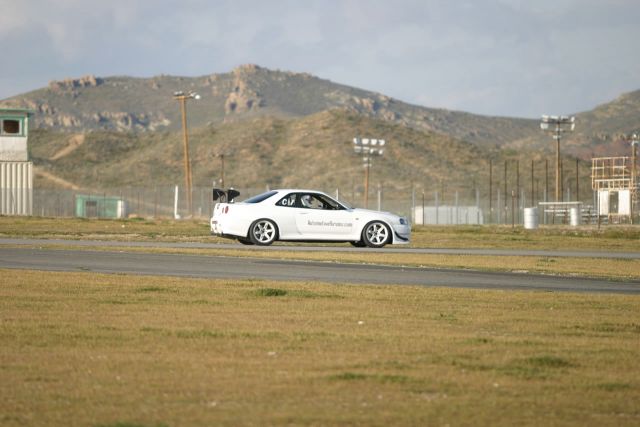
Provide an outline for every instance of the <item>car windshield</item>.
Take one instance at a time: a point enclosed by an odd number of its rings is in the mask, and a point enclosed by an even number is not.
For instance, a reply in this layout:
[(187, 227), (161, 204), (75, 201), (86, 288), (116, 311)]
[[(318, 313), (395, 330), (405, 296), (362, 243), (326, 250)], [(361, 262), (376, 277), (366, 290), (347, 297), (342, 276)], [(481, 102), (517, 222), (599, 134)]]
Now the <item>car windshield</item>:
[(339, 202), (344, 208), (349, 209), (353, 209), (353, 206), (343, 200), (339, 201)]
[(259, 203), (271, 197), (276, 194), (277, 194), (277, 191), (273, 190), (273, 191), (266, 192), (252, 197), (243, 201), (243, 203)]

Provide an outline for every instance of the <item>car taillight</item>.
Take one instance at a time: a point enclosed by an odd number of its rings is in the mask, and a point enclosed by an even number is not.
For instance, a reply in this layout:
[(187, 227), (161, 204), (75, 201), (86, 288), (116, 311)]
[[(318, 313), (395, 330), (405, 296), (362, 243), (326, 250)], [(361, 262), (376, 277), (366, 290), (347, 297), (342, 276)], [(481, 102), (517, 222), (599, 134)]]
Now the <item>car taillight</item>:
[(227, 205), (224, 210), (224, 213), (228, 213), (229, 209), (229, 208)]

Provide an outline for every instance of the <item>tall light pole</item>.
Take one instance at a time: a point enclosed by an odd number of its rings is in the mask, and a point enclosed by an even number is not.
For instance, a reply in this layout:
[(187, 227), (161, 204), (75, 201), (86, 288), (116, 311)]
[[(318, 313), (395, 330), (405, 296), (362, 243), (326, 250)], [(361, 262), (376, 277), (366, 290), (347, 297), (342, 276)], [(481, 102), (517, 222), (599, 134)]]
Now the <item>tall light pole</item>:
[(540, 125), (541, 129), (553, 133), (553, 137), (556, 141), (556, 172), (555, 195), (555, 201), (559, 202), (561, 197), (560, 190), (560, 141), (562, 133), (569, 131), (573, 131), (575, 128), (575, 117), (563, 116), (553, 116), (543, 115)]
[(201, 96), (191, 91), (187, 94), (182, 91), (178, 91), (174, 93), (174, 99), (178, 100), (181, 106), (183, 138), (184, 156), (185, 185), (185, 189), (187, 197), (188, 213), (191, 217), (193, 215), (192, 194), (192, 180), (191, 167), (189, 155), (189, 145), (187, 127), (186, 100), (191, 99), (199, 100)]
[(364, 202), (364, 207), (368, 208), (369, 178), (369, 174), (373, 156), (382, 156), (384, 152), (385, 140), (378, 139), (358, 138), (353, 139), (355, 153), (361, 155), (365, 169), (365, 179)]

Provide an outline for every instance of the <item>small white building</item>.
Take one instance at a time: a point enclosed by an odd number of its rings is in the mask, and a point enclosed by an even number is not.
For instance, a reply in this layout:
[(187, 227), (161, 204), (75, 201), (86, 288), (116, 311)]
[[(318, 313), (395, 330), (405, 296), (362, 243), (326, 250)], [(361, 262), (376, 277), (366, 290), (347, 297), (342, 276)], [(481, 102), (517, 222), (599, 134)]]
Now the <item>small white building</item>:
[(414, 209), (413, 224), (420, 225), (479, 225), (484, 224), (484, 220), (482, 210), (476, 206), (449, 206), (445, 205), (435, 207), (425, 206), (424, 209), (420, 206), (416, 206)]
[(28, 157), (28, 133), (29, 117), (33, 111), (22, 109), (0, 108), (0, 215), (32, 215), (33, 207), (33, 166)]

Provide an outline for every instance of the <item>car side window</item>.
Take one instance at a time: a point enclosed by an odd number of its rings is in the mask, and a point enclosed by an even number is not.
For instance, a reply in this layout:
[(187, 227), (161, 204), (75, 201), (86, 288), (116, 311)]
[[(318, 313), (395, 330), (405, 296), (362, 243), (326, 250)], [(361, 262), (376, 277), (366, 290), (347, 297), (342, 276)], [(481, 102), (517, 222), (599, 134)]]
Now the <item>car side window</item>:
[(295, 192), (284, 197), (279, 201), (275, 204), (278, 206), (289, 207), (296, 207), (297, 195), (296, 196)]
[(319, 196), (315, 194), (303, 193), (300, 198), (300, 203), (301, 207), (311, 209), (326, 209), (325, 204)]

